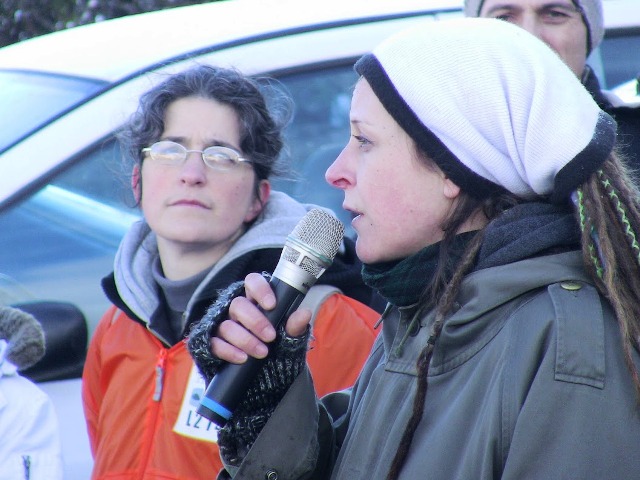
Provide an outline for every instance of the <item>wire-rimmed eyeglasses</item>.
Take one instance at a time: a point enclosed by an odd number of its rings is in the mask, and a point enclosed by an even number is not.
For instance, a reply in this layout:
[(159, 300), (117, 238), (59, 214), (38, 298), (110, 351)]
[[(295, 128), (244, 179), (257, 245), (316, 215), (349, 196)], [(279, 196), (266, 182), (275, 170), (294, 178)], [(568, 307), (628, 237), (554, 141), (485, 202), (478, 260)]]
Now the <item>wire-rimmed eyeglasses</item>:
[(193, 152), (200, 153), (205, 164), (209, 167), (216, 170), (221, 171), (229, 170), (242, 163), (253, 163), (242, 157), (240, 153), (231, 148), (222, 146), (213, 146), (200, 150), (190, 150), (178, 143), (173, 141), (165, 140), (154, 143), (150, 147), (142, 148), (142, 154), (147, 154), (154, 162), (165, 165), (178, 166), (184, 163), (188, 154)]

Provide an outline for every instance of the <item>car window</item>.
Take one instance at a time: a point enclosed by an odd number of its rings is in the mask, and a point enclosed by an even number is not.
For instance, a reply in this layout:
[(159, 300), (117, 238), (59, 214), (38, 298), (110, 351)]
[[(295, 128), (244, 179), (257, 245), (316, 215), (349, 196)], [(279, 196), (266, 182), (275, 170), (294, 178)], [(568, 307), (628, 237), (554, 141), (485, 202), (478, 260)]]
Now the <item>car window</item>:
[(74, 164), (59, 174), (45, 186), (27, 198), (0, 213), (0, 230), (4, 233), (0, 238), (0, 303), (7, 304), (33, 300), (51, 300), (68, 301), (78, 306), (89, 320), (90, 332), (108, 305), (100, 287), (100, 279), (112, 269), (115, 252), (124, 233), (139, 216), (138, 212), (132, 205), (130, 190), (116, 173), (120, 162), (120, 154), (115, 141), (111, 140), (97, 146), (78, 158)]
[(20, 112), (20, 115), (0, 115), (0, 152), (24, 135), (74, 104), (91, 95), (100, 89), (104, 83), (97, 81), (30, 72), (8, 71), (0, 71), (0, 104), (3, 112)]
[(605, 39), (601, 46), (602, 55), (604, 60), (605, 70), (605, 80), (606, 88), (613, 88), (623, 83), (640, 75), (640, 30), (633, 35), (612, 36)]
[(294, 115), (286, 132), (288, 151), (287, 160), (292, 163), (295, 174), (291, 180), (274, 181), (274, 188), (285, 191), (302, 202), (317, 204), (331, 208), (345, 224), (347, 234), (351, 236), (356, 235), (350, 225), (350, 215), (342, 209), (343, 195), (341, 191), (327, 184), (324, 178), (325, 171), (346, 144), (350, 136), (349, 115), (352, 88), (357, 79), (352, 61), (346, 61), (340, 65), (319, 68), (308, 71), (277, 76), (278, 80), (286, 87), (295, 104)]
[(73, 167), (63, 172), (52, 180), (51, 184), (59, 187), (101, 204), (108, 205), (120, 210), (127, 210), (135, 206), (131, 186), (130, 173), (125, 165), (131, 165), (131, 162), (123, 162), (122, 153), (118, 143), (113, 136), (91, 148), (89, 152), (83, 155), (80, 161), (76, 161)]
[(589, 59), (589, 64), (593, 67), (601, 82), (602, 87), (608, 89), (613, 89), (630, 80), (637, 78), (640, 74), (640, 29), (624, 29), (607, 32), (601, 44), (597, 50), (593, 52)]

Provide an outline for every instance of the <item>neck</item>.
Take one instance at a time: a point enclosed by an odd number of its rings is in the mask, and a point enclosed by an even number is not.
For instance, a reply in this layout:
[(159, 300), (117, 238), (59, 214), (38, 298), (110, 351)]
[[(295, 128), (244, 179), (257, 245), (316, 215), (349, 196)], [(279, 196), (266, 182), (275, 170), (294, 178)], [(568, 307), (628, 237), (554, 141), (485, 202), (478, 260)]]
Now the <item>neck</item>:
[(481, 209), (477, 209), (460, 227), (457, 231), (456, 234), (464, 233), (474, 231), (482, 230), (489, 222), (486, 216)]
[(213, 250), (209, 247), (201, 250), (191, 244), (188, 249), (174, 245), (164, 245), (159, 242), (158, 247), (161, 265), (165, 277), (170, 280), (177, 281), (191, 277), (215, 265), (226, 253), (229, 249), (231, 245), (223, 247), (219, 246)]

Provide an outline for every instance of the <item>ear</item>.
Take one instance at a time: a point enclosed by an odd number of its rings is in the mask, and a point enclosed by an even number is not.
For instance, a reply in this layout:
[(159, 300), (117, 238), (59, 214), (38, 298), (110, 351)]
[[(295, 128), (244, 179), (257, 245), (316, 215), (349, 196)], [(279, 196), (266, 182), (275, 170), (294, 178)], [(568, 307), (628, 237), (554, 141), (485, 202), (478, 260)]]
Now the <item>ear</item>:
[(270, 182), (267, 180), (262, 180), (258, 183), (257, 190), (257, 197), (253, 201), (252, 205), (245, 217), (245, 222), (248, 223), (254, 220), (262, 211), (269, 198), (271, 190)]
[(456, 199), (459, 195), (461, 190), (459, 186), (451, 181), (446, 175), (443, 179), (443, 193), (445, 197), (451, 200)]
[(141, 194), (142, 194), (140, 166), (136, 164), (133, 168), (131, 178), (131, 185), (134, 198), (137, 204), (139, 204), (141, 200)]

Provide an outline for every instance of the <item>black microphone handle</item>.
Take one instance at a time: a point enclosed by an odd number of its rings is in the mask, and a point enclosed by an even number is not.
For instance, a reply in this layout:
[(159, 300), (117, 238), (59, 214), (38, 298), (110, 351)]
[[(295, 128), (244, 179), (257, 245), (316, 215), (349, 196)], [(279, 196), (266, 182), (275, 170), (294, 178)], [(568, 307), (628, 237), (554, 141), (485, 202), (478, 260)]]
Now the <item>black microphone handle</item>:
[[(214, 377), (208, 386), (196, 412), (221, 427), (225, 425), (238, 405), (244, 397), (251, 383), (266, 359), (257, 359), (251, 356), (242, 364), (225, 364)], [(273, 310), (262, 311), (276, 329), (284, 321), (298, 308), (306, 293), (302, 292), (276, 277), (272, 277), (270, 283), (271, 287), (274, 291), (277, 304)]]

